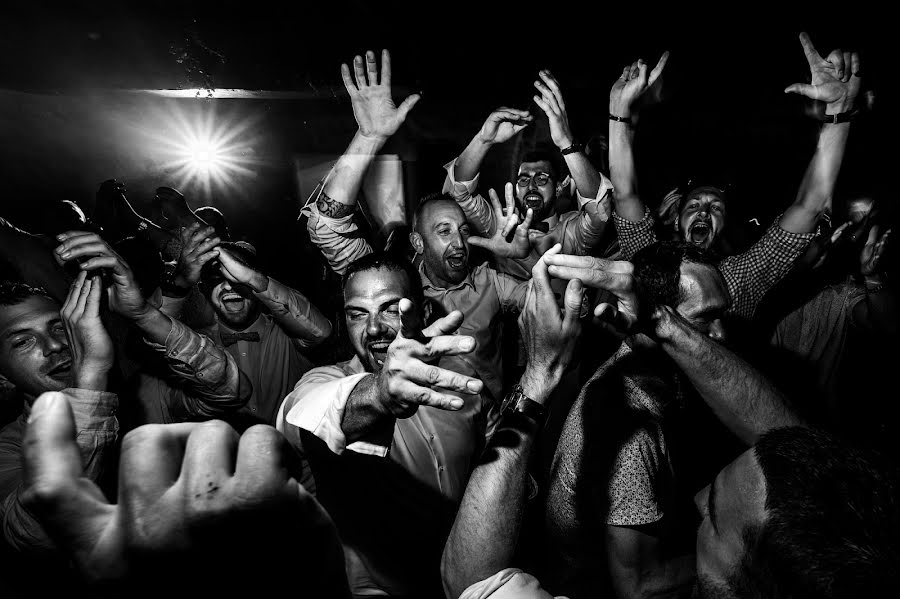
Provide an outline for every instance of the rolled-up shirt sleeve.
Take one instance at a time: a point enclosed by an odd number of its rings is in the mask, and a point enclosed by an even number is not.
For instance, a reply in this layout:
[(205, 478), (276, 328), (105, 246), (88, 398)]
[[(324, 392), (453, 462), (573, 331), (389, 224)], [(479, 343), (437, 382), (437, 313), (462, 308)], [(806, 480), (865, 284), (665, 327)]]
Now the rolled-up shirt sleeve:
[[(344, 217), (338, 218), (332, 218), (321, 214), (318, 209), (316, 201), (311, 201), (300, 212), (308, 217), (307, 228), (310, 238), (320, 250), (333, 270), (339, 275), (343, 275), (349, 265), (357, 259), (369, 254), (373, 251), (369, 243), (363, 236), (353, 219), (352, 213)], [(321, 184), (316, 194), (320, 194), (325, 187)]]
[(291, 426), (308, 431), (323, 441), (333, 453), (340, 454), (347, 450), (357, 453), (385, 457), (388, 453), (390, 447), (362, 440), (347, 445), (341, 424), (349, 397), (358, 383), (372, 373), (362, 372), (348, 376), (336, 366), (313, 368), (304, 375), (281, 405), (276, 421), (276, 428), (291, 439), (289, 428)]
[(447, 172), (442, 191), (454, 198), (461, 208), (470, 224), (475, 228), (475, 233), (486, 236), (493, 233), (494, 217), (490, 204), (480, 195), (474, 193), (481, 175), (477, 173), (471, 181), (457, 181), (454, 175), (457, 158), (443, 166)]
[(172, 319), (172, 327), (163, 345), (147, 341), (148, 345), (155, 351), (163, 355), (170, 372), (190, 392), (180, 394), (189, 413), (195, 417), (216, 418), (237, 410), (246, 404), (252, 393), (252, 384), (246, 374), (241, 371), (233, 357), (209, 338), (192, 330), (177, 320)]
[(270, 310), (275, 322), (291, 337), (294, 342), (302, 348), (314, 347), (325, 341), (331, 335), (331, 322), (304, 296), (298, 291), (269, 277), (269, 284), (265, 291), (259, 294), (260, 298)]
[[(62, 390), (72, 408), (76, 431), (76, 441), (81, 454), (84, 477), (97, 483), (112, 464), (112, 456), (115, 449), (119, 426), (116, 416), (118, 401), (116, 394), (112, 393), (74, 388), (69, 388)], [(40, 524), (22, 503), (24, 484), (21, 462), (22, 438), (5, 435), (0, 444), (0, 467), (3, 483), (0, 493), (0, 513), (3, 535), (8, 545), (19, 552), (38, 554), (54, 551), (54, 545)]]
[(653, 228), (654, 220), (648, 207), (645, 211), (643, 218), (637, 222), (630, 221), (614, 213), (612, 216), (618, 238), (623, 260), (631, 260), (634, 255), (643, 248), (653, 244), (658, 240)]

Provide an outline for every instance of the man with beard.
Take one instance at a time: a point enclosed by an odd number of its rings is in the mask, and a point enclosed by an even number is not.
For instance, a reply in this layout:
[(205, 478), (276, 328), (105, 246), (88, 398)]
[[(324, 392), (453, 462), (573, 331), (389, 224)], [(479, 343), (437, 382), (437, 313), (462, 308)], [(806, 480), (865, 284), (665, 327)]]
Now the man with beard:
[[(657, 344), (690, 381), (716, 416), (748, 449), (726, 466), (693, 499), (702, 521), (695, 537), (695, 582), (692, 590), (669, 588), (663, 596), (744, 599), (761, 597), (846, 598), (880, 595), (900, 584), (900, 506), (897, 501), (897, 469), (824, 433), (805, 428), (778, 391), (760, 373), (670, 306), (640, 307), (631, 264), (571, 256), (547, 256), (550, 274), (607, 290), (617, 296), (617, 305), (602, 304), (596, 312), (622, 334), (642, 333)], [(537, 429), (519, 428), (518, 442), (505, 444), (473, 472), (445, 550), (442, 571), (447, 597), (467, 599), (549, 599), (553, 597), (534, 577), (515, 567), (516, 543), (520, 532), (527, 485), (522, 483)], [(592, 588), (585, 597), (604, 593), (602, 588)], [(561, 508), (548, 501), (548, 510)]]
[[(541, 150), (525, 153), (518, 168), (515, 186), (515, 201), (518, 212), (524, 217), (530, 209), (534, 213), (529, 235), (536, 246), (525, 258), (494, 250), (499, 256), (498, 267), (518, 278), (529, 279), (531, 268), (539, 256), (539, 250), (561, 242), (563, 254), (587, 255), (600, 242), (610, 215), (609, 196), (612, 189), (611, 183), (593, 167), (584, 151), (583, 145), (576, 142), (570, 130), (566, 108), (558, 83), (549, 71), (541, 70), (534, 85), (541, 94), (533, 96), (534, 101), (548, 117), (552, 141), (564, 159), (574, 185), (578, 209), (563, 213), (558, 212), (559, 196), (569, 184), (569, 177), (565, 177), (553, 156)], [(534, 121), (530, 111), (501, 107), (493, 112), (460, 156), (446, 165), (447, 175), (443, 190), (459, 203), (475, 233), (490, 239), (503, 226), (498, 213), (481, 195), (475, 194), (482, 162), (492, 146), (508, 141)]]
[[(725, 258), (719, 266), (731, 297), (730, 312), (744, 319), (752, 318), (763, 296), (790, 271), (795, 261), (806, 251), (821, 216), (830, 212), (832, 195), (846, 146), (855, 100), (860, 88), (858, 54), (834, 50), (826, 59), (819, 55), (806, 33), (799, 37), (811, 71), (811, 84), (794, 84), (785, 89), (785, 93), (797, 93), (826, 104), (824, 123), (820, 131), (817, 148), (807, 170), (795, 201), (751, 248), (742, 254)], [(610, 173), (616, 191), (614, 219), (623, 258), (628, 259), (641, 249), (656, 241), (653, 218), (638, 194), (632, 150), (634, 132), (631, 120), (637, 116), (637, 105), (658, 96), (662, 72), (669, 56), (666, 52), (653, 70), (648, 73), (648, 65), (641, 60), (627, 67), (611, 89), (609, 105)], [(690, 190), (683, 196), (675, 224), (681, 239), (701, 247), (718, 249), (727, 220), (725, 193), (717, 187), (701, 186)]]
[[(240, 429), (250, 423), (274, 424), (279, 404), (312, 365), (302, 353), (326, 340), (331, 335), (331, 322), (299, 292), (264, 274), (259, 267), (255, 249), (247, 242), (221, 242), (210, 229), (191, 226), (178, 271), (183, 273), (189, 290), (195, 283), (214, 312), (215, 321), (212, 325), (200, 328), (200, 332), (212, 339), (230, 355), (251, 383), (252, 392), (246, 405), (237, 414), (230, 417), (231, 422)], [(177, 316), (180, 310), (177, 297), (165, 299), (166, 311)], [(179, 352), (189, 352), (190, 347), (179, 347)], [(234, 418), (241, 418), (247, 421), (239, 424)]]
[[(503, 378), (500, 351), (500, 317), (503, 310), (517, 310), (524, 299), (527, 285), (484, 264), (473, 269), (469, 267), (470, 228), (462, 210), (453, 199), (442, 196), (423, 200), (415, 212), (410, 242), (422, 261), (419, 271), (426, 298), (433, 301), (444, 314), (457, 310), (466, 315), (459, 332), (476, 338), (476, 349), (467, 359), (493, 399), (500, 398)], [(342, 275), (353, 261), (372, 252), (370, 244), (361, 236), (352, 218), (357, 206), (357, 197), (365, 174), (377, 153), (402, 124), (420, 96), (412, 95), (397, 108), (391, 97), (391, 66), (389, 53), (385, 49), (382, 56), (382, 70), (380, 83), (374, 52), (366, 52), (365, 65), (360, 55), (354, 59), (355, 81), (351, 80), (348, 65), (342, 65), (342, 74), (359, 128), (348, 148), (329, 173), (317, 197), (303, 211), (309, 215), (307, 227), (311, 238), (323, 253), (334, 271)], [(515, 214), (498, 217), (498, 233), (491, 241), (491, 250), (507, 245), (528, 254), (527, 226), (519, 225)], [(515, 226), (516, 232), (512, 241), (500, 238), (500, 230), (511, 233)]]
[(422, 330), (427, 315), (419, 275), (408, 262), (383, 254), (369, 254), (349, 264), (343, 279), (343, 295), (347, 329), (355, 355), (350, 361), (309, 370), (282, 404), (276, 426), (292, 444), (307, 451), (316, 480), (317, 496), (334, 520), (344, 545), (351, 588), (355, 596), (388, 594), (395, 597), (430, 597), (439, 595), (438, 560), (456, 506), (485, 435), (485, 401), (480, 394), (484, 386), (465, 361), (475, 348), (474, 338), (458, 333), (464, 316), (454, 311)]

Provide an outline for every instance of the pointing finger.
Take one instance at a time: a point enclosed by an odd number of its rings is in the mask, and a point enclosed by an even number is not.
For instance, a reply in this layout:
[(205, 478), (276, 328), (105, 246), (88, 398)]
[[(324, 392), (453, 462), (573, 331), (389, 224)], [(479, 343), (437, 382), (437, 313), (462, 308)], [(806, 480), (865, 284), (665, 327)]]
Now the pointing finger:
[(816, 51), (810, 38), (806, 32), (802, 32), (799, 36), (800, 42), (803, 48), (804, 53), (810, 66), (816, 66), (822, 59), (818, 52)]

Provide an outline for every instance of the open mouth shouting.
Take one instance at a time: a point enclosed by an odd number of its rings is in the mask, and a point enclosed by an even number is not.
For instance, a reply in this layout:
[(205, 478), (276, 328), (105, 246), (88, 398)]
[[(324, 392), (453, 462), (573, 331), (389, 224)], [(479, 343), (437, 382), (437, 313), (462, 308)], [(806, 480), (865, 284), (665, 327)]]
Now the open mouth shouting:
[(689, 239), (691, 243), (702, 245), (706, 244), (710, 240), (712, 233), (711, 224), (705, 220), (697, 220), (689, 227)]
[(454, 270), (464, 270), (467, 266), (467, 254), (465, 250), (461, 249), (457, 250), (453, 250), (447, 253), (445, 259), (450, 268)]
[(232, 312), (239, 312), (244, 308), (246, 299), (236, 292), (230, 291), (224, 293), (220, 296), (220, 300), (225, 310)]
[(72, 361), (70, 357), (66, 357), (59, 361), (46, 372), (47, 376), (62, 383), (67, 383), (69, 379), (71, 372)]
[(530, 208), (536, 212), (543, 206), (543, 201), (544, 199), (542, 195), (536, 192), (529, 192), (524, 196), (523, 201), (526, 209)]
[(381, 368), (384, 364), (388, 348), (393, 340), (380, 340), (368, 343), (368, 348), (371, 359), (371, 366), (374, 367)]

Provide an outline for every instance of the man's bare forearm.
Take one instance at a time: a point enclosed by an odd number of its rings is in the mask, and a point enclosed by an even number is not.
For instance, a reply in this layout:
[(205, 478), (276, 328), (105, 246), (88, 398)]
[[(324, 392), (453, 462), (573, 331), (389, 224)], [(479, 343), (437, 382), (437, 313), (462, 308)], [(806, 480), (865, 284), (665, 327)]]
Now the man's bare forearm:
[(575, 183), (577, 191), (584, 198), (592, 199), (596, 197), (602, 183), (602, 179), (600, 175), (583, 152), (574, 152), (564, 156), (565, 161), (569, 171)]
[(346, 446), (364, 438), (370, 440), (374, 438), (379, 440), (379, 444), (389, 447), (396, 419), (385, 410), (380, 399), (380, 392), (375, 375), (370, 375), (361, 379), (356, 385), (350, 395), (346, 404), (341, 423), (341, 428), (346, 440)]
[(638, 196), (638, 192), (633, 153), (633, 130), (627, 123), (609, 120), (609, 160), (611, 181), (615, 190), (615, 211), (621, 217), (633, 222), (638, 222), (643, 219), (645, 210), (644, 204)]
[(484, 142), (477, 136), (470, 141), (470, 142), (457, 159), (454, 171), (454, 179), (457, 181), (470, 181), (476, 177), (480, 171), (481, 165), (488, 151), (490, 150), (491, 144)]
[(845, 123), (823, 125), (819, 134), (816, 151), (808, 167), (803, 179), (795, 202), (786, 210), (779, 223), (782, 228), (793, 233), (808, 233), (814, 230), (821, 215), (831, 209), (833, 193), (844, 155), (849, 134), (850, 124)]
[(771, 429), (784, 426), (803, 425), (801, 420), (788, 405), (785, 398), (770, 381), (752, 366), (723, 346), (686, 324), (676, 324), (672, 334), (661, 341), (662, 348), (677, 364), (723, 424), (734, 434), (749, 446), (755, 443), (761, 435)]
[(320, 214), (333, 218), (340, 218), (354, 212), (357, 202), (357, 197), (366, 173), (378, 152), (383, 146), (386, 140), (375, 137), (369, 137), (357, 132), (347, 149), (332, 169), (328, 176), (325, 184), (316, 204)]

